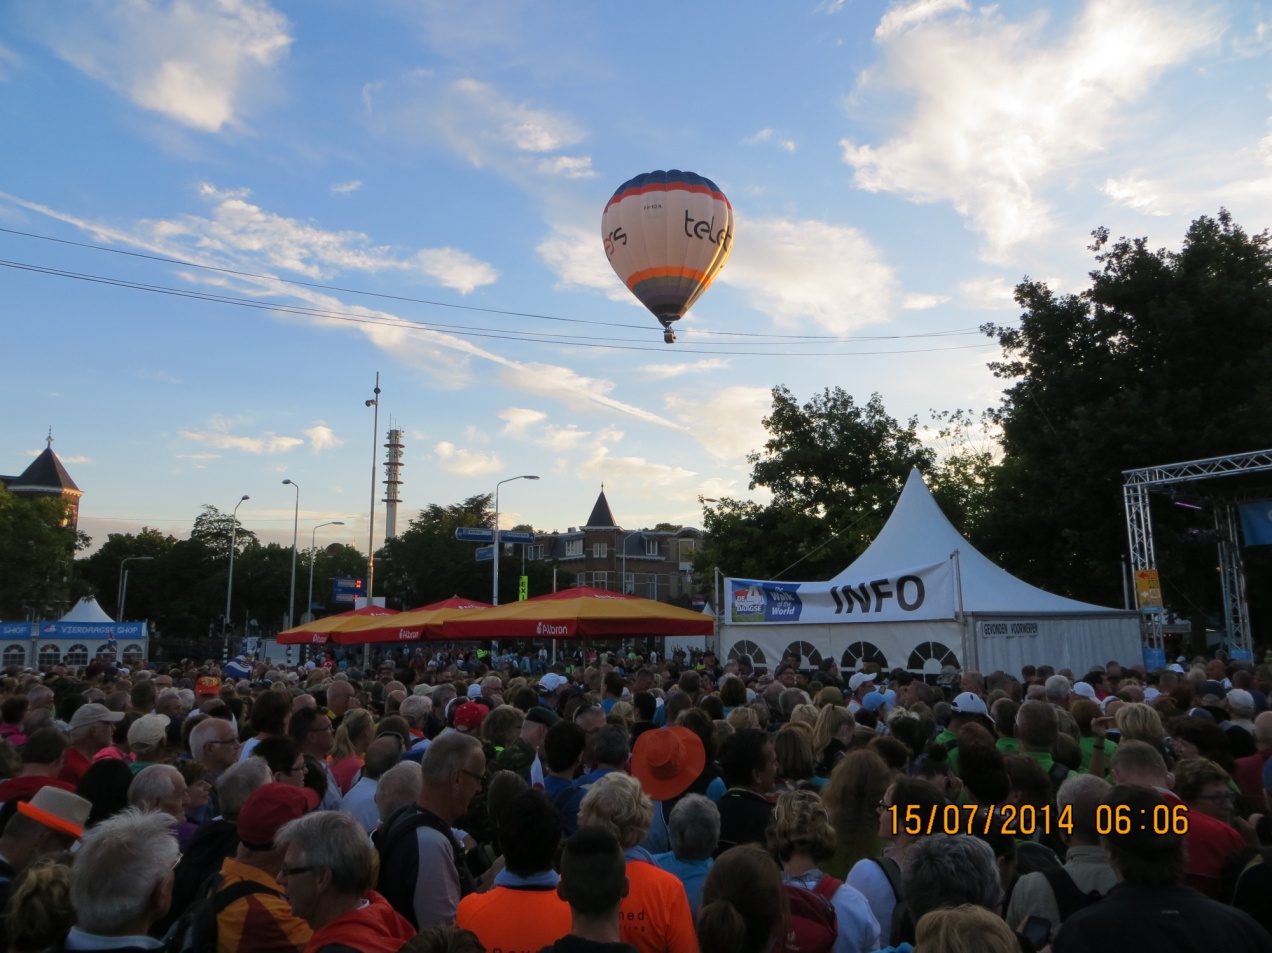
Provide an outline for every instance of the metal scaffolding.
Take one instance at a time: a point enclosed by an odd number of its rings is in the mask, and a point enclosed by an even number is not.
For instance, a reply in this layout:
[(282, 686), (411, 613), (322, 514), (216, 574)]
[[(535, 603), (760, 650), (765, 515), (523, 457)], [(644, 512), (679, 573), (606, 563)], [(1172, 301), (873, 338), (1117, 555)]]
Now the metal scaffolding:
[[(1157, 570), (1149, 493), (1155, 488), (1203, 481), (1237, 474), (1272, 471), (1272, 449), (1123, 471), (1124, 482), (1123, 490), (1132, 573)], [(1219, 539), (1220, 570), (1230, 654), (1233, 659), (1252, 659), (1253, 651), (1244, 569), (1238, 542), (1237, 500), (1230, 499), (1215, 504), (1214, 523)], [(1164, 609), (1159, 606), (1144, 609), (1144, 638), (1146, 649), (1164, 651), (1163, 633)]]

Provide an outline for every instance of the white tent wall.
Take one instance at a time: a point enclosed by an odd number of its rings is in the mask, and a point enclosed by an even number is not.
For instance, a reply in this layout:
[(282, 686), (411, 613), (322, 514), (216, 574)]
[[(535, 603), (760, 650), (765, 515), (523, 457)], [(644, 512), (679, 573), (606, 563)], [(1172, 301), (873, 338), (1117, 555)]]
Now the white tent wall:
[(1024, 665), (1051, 665), (1056, 669), (1069, 668), (1078, 678), (1098, 665), (1115, 660), (1127, 666), (1142, 662), (1143, 657), (1139, 618), (1132, 614), (1118, 613), (1064, 617), (981, 613), (967, 615), (968, 631), (973, 634), (975, 655), (964, 666), (988, 673), (999, 669), (1017, 676)]
[(937, 675), (946, 663), (965, 668), (962, 628), (954, 620), (931, 620), (927, 621), (841, 624), (722, 625), (720, 641), (724, 659), (749, 655), (756, 669), (771, 672), (786, 654), (799, 654), (803, 668), (816, 668), (825, 657), (832, 656), (843, 670), (856, 670), (862, 663), (873, 662), (886, 669), (901, 667), (918, 674)]

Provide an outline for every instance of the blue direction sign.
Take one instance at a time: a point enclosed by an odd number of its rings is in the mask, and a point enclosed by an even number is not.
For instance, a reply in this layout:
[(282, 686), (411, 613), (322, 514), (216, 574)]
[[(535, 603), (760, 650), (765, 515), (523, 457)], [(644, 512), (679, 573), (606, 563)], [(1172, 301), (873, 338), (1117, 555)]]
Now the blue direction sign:
[(509, 531), (500, 531), (500, 538), (501, 542), (525, 544), (523, 543), (533, 543), (536, 538), (536, 534), (529, 531)]
[(492, 545), (478, 547), (475, 551), (475, 561), (493, 561), (495, 547)]
[(460, 527), (455, 529), (455, 539), (459, 541), (493, 543), (493, 530), (487, 528), (471, 527)]

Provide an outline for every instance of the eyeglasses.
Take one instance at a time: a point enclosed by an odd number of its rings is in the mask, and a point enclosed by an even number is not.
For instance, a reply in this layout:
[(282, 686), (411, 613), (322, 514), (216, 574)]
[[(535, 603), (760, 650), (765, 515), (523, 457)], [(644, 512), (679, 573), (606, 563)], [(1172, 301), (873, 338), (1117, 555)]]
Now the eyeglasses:
[(881, 814), (892, 807), (892, 805), (886, 804), (884, 800), (880, 800), (876, 806), (876, 812)]
[(1215, 801), (1234, 801), (1237, 797), (1236, 792), (1228, 791), (1227, 792), (1198, 795), (1196, 799)]
[(306, 770), (306, 764), (302, 762), (302, 763), (293, 767), (289, 769), (288, 773), (301, 773), (303, 774)]
[(479, 784), (484, 782), (484, 775), (473, 772), (463, 768), (459, 768), (460, 772), (477, 781)]
[(279, 870), (279, 876), (290, 877), (314, 871), (319, 868), (313, 865), (308, 866), (284, 867)]
[(307, 733), (324, 732), (335, 732), (335, 727), (330, 724), (324, 727), (317, 727), (309, 729)]
[(215, 740), (206, 742), (204, 747), (208, 747), (216, 745), (220, 745), (241, 746), (242, 742), (235, 738), (224, 740)]

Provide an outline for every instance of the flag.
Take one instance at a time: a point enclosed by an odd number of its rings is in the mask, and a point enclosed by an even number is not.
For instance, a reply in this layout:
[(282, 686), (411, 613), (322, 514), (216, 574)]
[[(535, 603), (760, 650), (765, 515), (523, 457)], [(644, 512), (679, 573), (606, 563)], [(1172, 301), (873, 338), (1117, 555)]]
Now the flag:
[(1239, 508), (1244, 542), (1245, 546), (1272, 545), (1272, 500), (1264, 500), (1240, 504)]

